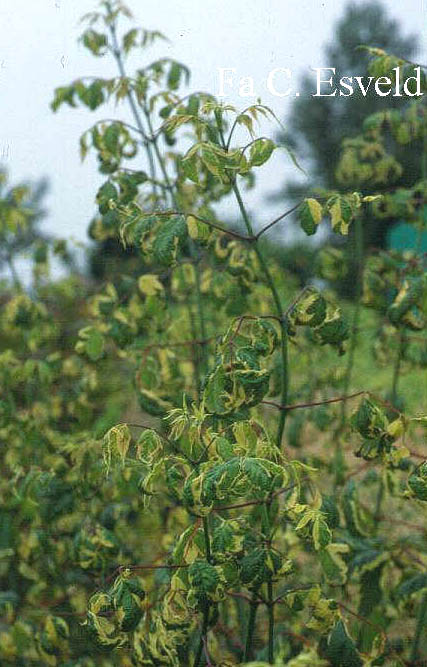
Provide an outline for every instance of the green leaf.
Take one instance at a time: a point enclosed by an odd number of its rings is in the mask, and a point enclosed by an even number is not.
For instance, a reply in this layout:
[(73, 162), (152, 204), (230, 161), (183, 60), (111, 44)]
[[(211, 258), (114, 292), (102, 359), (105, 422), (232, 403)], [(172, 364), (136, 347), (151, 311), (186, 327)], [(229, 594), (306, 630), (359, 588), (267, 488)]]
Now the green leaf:
[(423, 293), (427, 293), (427, 280), (424, 277), (416, 279), (405, 279), (399, 291), (390, 307), (388, 309), (387, 314), (391, 322), (396, 326), (403, 321), (411, 328), (418, 329), (423, 328), (425, 323), (424, 318), (421, 312), (419, 314), (419, 325), (415, 316), (416, 310), (413, 309), (419, 304), (422, 308)]
[(326, 522), (322, 518), (318, 517), (314, 521), (312, 531), (313, 539), (315, 548), (317, 551), (327, 546), (332, 540), (332, 535), (330, 530)]
[(124, 34), (122, 42), (123, 46), (123, 50), (127, 55), (131, 49), (136, 45), (139, 32), (138, 28), (133, 28)]
[(423, 501), (427, 501), (427, 461), (425, 461), (408, 477), (408, 485), (413, 495), (419, 500)]
[(201, 601), (208, 599), (213, 599), (220, 585), (220, 578), (217, 569), (212, 565), (204, 561), (195, 561), (189, 568), (188, 574), (190, 583), (195, 592), (195, 596)]
[(90, 110), (95, 110), (104, 102), (104, 98), (103, 85), (101, 81), (95, 81), (89, 86), (85, 89), (81, 96), (82, 102), (88, 106)]
[(350, 199), (339, 195), (333, 195), (326, 203), (326, 208), (331, 218), (331, 223), (333, 231), (344, 236), (348, 234), (349, 226), (354, 216), (356, 204), (356, 201), (353, 207)]
[(310, 198), (305, 198), (298, 210), (298, 215), (302, 229), (304, 230), (307, 235), (314, 235), (323, 216), (323, 209), (320, 203), (316, 199)]
[(328, 304), (326, 317), (323, 323), (314, 329), (314, 336), (322, 345), (327, 344), (337, 347), (339, 355), (346, 353), (343, 344), (349, 337), (349, 327), (347, 322), (343, 317), (339, 308), (335, 308)]
[(140, 407), (146, 412), (151, 415), (156, 416), (164, 416), (167, 411), (171, 409), (171, 404), (164, 400), (153, 392), (149, 390), (139, 386), (137, 395)]
[(406, 578), (395, 590), (393, 594), (394, 599), (399, 603), (407, 601), (410, 597), (426, 589), (427, 589), (427, 573), (420, 573), (413, 576)]
[(156, 275), (147, 273), (142, 275), (138, 280), (138, 288), (144, 295), (149, 296), (155, 296), (163, 293), (164, 289), (162, 284), (159, 279)]
[(184, 72), (184, 69), (182, 65), (174, 61), (171, 65), (168, 75), (167, 82), (168, 87), (172, 90), (176, 90), (179, 87), (181, 76)]
[(358, 613), (365, 618), (369, 617), (374, 608), (381, 603), (383, 595), (383, 591), (381, 587), (381, 573), (385, 563), (381, 563), (378, 567), (363, 573), (360, 578), (360, 597)]
[(319, 560), (327, 580), (330, 583), (343, 585), (346, 581), (347, 577), (347, 566), (341, 555), (343, 553), (347, 553), (349, 550), (348, 546), (344, 544), (331, 543), (323, 549), (319, 550), (318, 553)]
[(100, 331), (94, 327), (89, 326), (84, 328), (79, 331), (79, 341), (76, 343), (75, 348), (76, 352), (80, 353), (85, 353), (91, 361), (97, 361), (103, 356), (104, 350), (104, 338)]
[(191, 154), (193, 155), (188, 155), (181, 161), (181, 165), (183, 169), (185, 176), (190, 180), (199, 185), (200, 184), (198, 168), (198, 158), (196, 153)]
[(269, 551), (263, 547), (256, 547), (249, 552), (240, 562), (241, 570), (240, 576), (242, 583), (246, 584), (249, 588), (257, 589), (261, 584), (266, 582), (270, 579), (272, 574), (279, 572), (283, 562), (282, 556), (274, 551)]
[(123, 464), (124, 463), (131, 441), (131, 436), (128, 425), (123, 423), (124, 424), (119, 424), (111, 428), (105, 435), (103, 441), (103, 454), (104, 462), (108, 470), (111, 464), (112, 459), (116, 457), (120, 458)]
[(290, 320), (294, 326), (304, 326), (317, 327), (324, 323), (327, 315), (327, 303), (323, 296), (318, 292), (313, 290), (308, 294), (301, 298), (294, 308), (291, 313)]
[(119, 123), (111, 123), (106, 129), (103, 135), (103, 139), (105, 147), (112, 153), (115, 154), (119, 147), (119, 142), (121, 131), (121, 127)]
[(354, 642), (348, 633), (344, 622), (340, 619), (328, 637), (326, 645), (323, 645), (325, 655), (330, 662), (331, 667), (362, 667), (363, 663), (359, 653), (356, 648)]
[(65, 103), (72, 107), (76, 106), (74, 99), (75, 89), (73, 85), (68, 86), (60, 87), (55, 89), (54, 95), (54, 99), (51, 104), (51, 108), (55, 113), (61, 105)]
[(243, 540), (242, 527), (238, 520), (222, 520), (213, 532), (212, 541), (212, 548), (216, 555), (216, 558), (220, 558), (221, 560), (231, 558), (233, 554), (239, 553), (242, 549)]
[(373, 439), (377, 438), (385, 433), (388, 425), (388, 421), (381, 408), (370, 399), (365, 397), (361, 402), (357, 410), (351, 417), (351, 423), (354, 429), (358, 431), (363, 438)]
[(349, 480), (344, 489), (342, 496), (342, 506), (348, 530), (349, 530), (350, 534), (357, 537), (362, 536), (369, 536), (374, 529), (374, 527), (372, 519), (368, 513), (360, 504), (358, 500), (357, 491), (355, 484), (353, 480)]
[(102, 56), (106, 53), (108, 41), (107, 40), (107, 36), (92, 29), (85, 31), (82, 37), (82, 41), (85, 47), (92, 52), (93, 55), (98, 56)]
[(266, 568), (266, 552), (264, 548), (255, 548), (243, 558), (241, 562), (241, 579), (242, 583), (256, 586), (260, 583), (268, 578), (269, 574)]
[(92, 328), (92, 330), (85, 344), (86, 352), (91, 361), (96, 361), (103, 356), (104, 348), (104, 338), (102, 334), (96, 329)]
[(260, 138), (255, 140), (252, 144), (250, 148), (250, 156), (249, 161), (250, 167), (261, 166), (268, 161), (276, 147), (275, 143), (272, 140), (264, 138)]
[(177, 216), (173, 216), (165, 221), (158, 230), (156, 234), (152, 249), (155, 258), (162, 266), (171, 266), (175, 262), (178, 251), (187, 236), (187, 227), (185, 217), (181, 215)]
[(228, 412), (228, 408), (226, 404), (227, 394), (225, 389), (226, 385), (226, 374), (223, 366), (219, 366), (208, 378), (206, 386), (204, 390), (204, 397), (207, 410), (214, 414), (224, 414)]
[(157, 432), (151, 429), (146, 429), (141, 434), (136, 444), (136, 448), (137, 458), (150, 466), (159, 461), (163, 453), (163, 443), (161, 438)]
[(340, 523), (340, 518), (339, 511), (337, 506), (335, 497), (332, 495), (328, 495), (322, 494), (322, 500), (321, 511), (325, 518), (326, 522), (330, 528), (332, 530), (338, 527)]

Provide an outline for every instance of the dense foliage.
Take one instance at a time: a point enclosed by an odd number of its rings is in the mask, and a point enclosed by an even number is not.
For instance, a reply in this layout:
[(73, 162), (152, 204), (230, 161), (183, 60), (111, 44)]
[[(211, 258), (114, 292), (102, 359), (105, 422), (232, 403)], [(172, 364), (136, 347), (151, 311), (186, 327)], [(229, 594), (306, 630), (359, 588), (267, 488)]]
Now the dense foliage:
[[(256, 232), (244, 203), (244, 188), (254, 186), (256, 170), (270, 159), (277, 147), (273, 140), (257, 134), (257, 119), (274, 115), (259, 103), (240, 112), (201, 92), (182, 97), (178, 90), (190, 75), (185, 66), (166, 57), (127, 75), (127, 55), (135, 49), (148, 48), (162, 34), (133, 28), (119, 35), (120, 21), (129, 14), (120, 3), (102, 2), (100, 11), (87, 16), (82, 42), (96, 57), (113, 56), (119, 75), (111, 79), (82, 78), (56, 90), (52, 107), (84, 105), (94, 111), (110, 100), (127, 103), (133, 119), (97, 121), (81, 138), (82, 158), (93, 149), (105, 180), (96, 195), (98, 212), (90, 227), (91, 238), (131, 247), (130, 260), (98, 286), (73, 276), (56, 282), (49, 279), (49, 256), (67, 250), (64, 242), (46, 243), (34, 259), (37, 279), (27, 291), (16, 280), (2, 284), (0, 437), (2, 441), (0, 651), (2, 665), (124, 666), (273, 664), (295, 666), (422, 665), (427, 656), (422, 634), (427, 608), (426, 539), (427, 463), (419, 451), (427, 418), (422, 412), (419, 392), (404, 394), (404, 379), (420, 384), (426, 364), (425, 319), (427, 288), (423, 257), (414, 253), (381, 252), (364, 258), (362, 241), (367, 209), (378, 215), (397, 206), (421, 233), (426, 221), (426, 175), (409, 187), (376, 196), (377, 183), (392, 182), (400, 167), (383, 132), (389, 127), (398, 143), (409, 133), (426, 148), (427, 125), (424, 98), (404, 98), (401, 109), (367, 118), (363, 135), (345, 144), (340, 166), (347, 188), (306, 198)], [(327, 218), (335, 234), (345, 237), (353, 225), (357, 239), (357, 301), (340, 306), (328, 285), (346, 274), (345, 256), (338, 248), (323, 248), (316, 262), (320, 281), (299, 291), (294, 278), (264, 254), (263, 235), (293, 212), (308, 236)], [(20, 193), (0, 202), (2, 233), (17, 234), (28, 218)], [(215, 204), (226, 196), (233, 197), (247, 232), (235, 232), (215, 215)], [(385, 77), (402, 60), (371, 49), (371, 73)], [(369, 355), (369, 371), (358, 386), (357, 357)], [(373, 350), (362, 348), (373, 326)], [(369, 196), (358, 193), (366, 180), (372, 187)]]
[[(371, 192), (372, 184), (368, 178), (361, 182), (358, 177), (352, 186), (339, 167), (342, 141), (359, 133), (366, 117), (376, 113), (402, 109), (402, 101), (400, 97), (378, 95), (373, 87), (367, 85), (363, 93), (355, 88), (351, 96), (342, 95), (319, 97), (313, 105), (313, 84), (312, 75), (305, 74), (299, 86), (300, 95), (294, 99), (284, 129), (279, 132), (279, 141), (285, 140), (305, 163), (311, 165), (306, 179), (294, 179), (282, 184), (277, 193), (271, 196), (278, 201), (287, 198), (296, 203), (310, 191), (315, 191), (320, 185), (327, 188), (357, 187), (362, 194)], [(330, 41), (324, 46), (322, 62), (335, 67), (334, 81), (338, 81), (342, 76), (353, 77), (364, 75), (369, 63), (369, 52), (359, 47), (363, 44), (369, 44), (409, 60), (414, 60), (417, 49), (417, 35), (403, 35), (401, 24), (390, 16), (386, 7), (376, 0), (367, 0), (363, 2), (345, 4), (342, 14), (332, 28)], [(392, 128), (384, 126), (383, 131), (386, 142), (393, 142), (393, 154), (397, 159), (401, 168), (393, 174), (393, 187), (408, 187), (421, 178), (423, 145), (416, 134), (407, 133), (404, 141), (394, 142)], [(392, 227), (401, 221), (400, 212), (392, 210), (379, 217), (369, 210), (364, 210), (364, 243), (365, 248), (375, 247), (383, 249), (388, 247)], [(351, 270), (334, 283), (334, 289), (342, 296), (354, 296), (355, 283), (352, 278), (356, 270), (354, 259), (355, 251), (355, 230), (350, 228), (345, 246), (346, 262)], [(391, 174), (385, 174), (384, 178), (375, 182), (376, 193), (387, 192), (391, 184)], [(304, 250), (297, 246), (293, 254), (303, 262), (307, 253), (307, 244)], [(337, 246), (341, 245), (339, 237), (331, 237), (330, 241)], [(311, 279), (314, 274), (309, 265), (306, 270)]]
[[(371, 86), (366, 91), (366, 96), (356, 89), (351, 96), (324, 97), (316, 99), (316, 104), (312, 103), (313, 84), (312, 75), (305, 74), (299, 87), (300, 95), (292, 101), (291, 110), (283, 132), (284, 136), (298, 154), (311, 161), (310, 181), (313, 188), (320, 184), (329, 187), (336, 187), (339, 183), (336, 172), (342, 140), (354, 134), (368, 115), (391, 108), (401, 108), (400, 97), (380, 97)], [(418, 44), (416, 35), (404, 35), (400, 23), (389, 15), (385, 6), (376, 0), (365, 0), (364, 2), (347, 4), (342, 7), (342, 14), (332, 28), (330, 41), (324, 46), (322, 62), (336, 68), (336, 82), (343, 76), (359, 76), (365, 74), (369, 61), (369, 54), (359, 45), (368, 44), (410, 60), (415, 58)], [(407, 146), (401, 145), (398, 149), (399, 157), (407, 167), (401, 177), (404, 182), (413, 175), (406, 172), (420, 171), (419, 156), (421, 146), (412, 145), (412, 158)], [(296, 197), (304, 193), (303, 189), (306, 185), (293, 182), (284, 184), (286, 195)], [(381, 239), (377, 238), (375, 245), (381, 245)]]

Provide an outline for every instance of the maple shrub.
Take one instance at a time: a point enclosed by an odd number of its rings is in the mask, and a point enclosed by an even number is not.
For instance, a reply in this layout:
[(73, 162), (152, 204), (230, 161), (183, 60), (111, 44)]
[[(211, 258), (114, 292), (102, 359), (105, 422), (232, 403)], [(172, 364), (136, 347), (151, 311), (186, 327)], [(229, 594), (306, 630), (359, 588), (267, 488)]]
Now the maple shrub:
[[(427, 658), (423, 629), (427, 615), (426, 535), (427, 465), (421, 450), (427, 418), (420, 404), (427, 358), (425, 337), (427, 293), (425, 259), (420, 250), (427, 209), (427, 118), (424, 97), (403, 96), (400, 109), (367, 117), (359, 135), (345, 141), (338, 169), (341, 192), (314, 191), (290, 210), (256, 230), (244, 200), (258, 170), (280, 149), (274, 140), (257, 134), (258, 119), (276, 119), (260, 102), (240, 111), (206, 93), (179, 94), (189, 78), (188, 68), (166, 56), (128, 74), (129, 60), (163, 39), (161, 33), (121, 26), (131, 15), (119, 2), (101, 2), (99, 11), (86, 15), (82, 43), (96, 58), (111, 58), (118, 70), (112, 78), (85, 77), (56, 89), (52, 108), (84, 106), (94, 111), (113, 101), (126, 107), (130, 120), (100, 119), (81, 136), (81, 156), (94, 152), (104, 181), (96, 194), (97, 213), (88, 232), (99, 248), (114, 247), (119, 257), (101, 284), (74, 276), (54, 280), (48, 276), (50, 256), (67, 251), (64, 241), (33, 241), (34, 280), (30, 289), (21, 284), (14, 265), (13, 240), (30, 222), (25, 189), (3, 187), (0, 200), (1, 230), (12, 280), (1, 283), (0, 436), (2, 444), (0, 602), (0, 656), (2, 665), (79, 667), (280, 665), (297, 666), (422, 665)], [(319, 280), (304, 287), (272, 257), (267, 233), (292, 215), (309, 236), (327, 219), (339, 243), (322, 246), (316, 264)], [(417, 230), (419, 250), (364, 252), (363, 231), (366, 214), (406, 219)], [(411, 142), (423, 157), (422, 178), (406, 188), (394, 186), (402, 171), (393, 147)], [(347, 274), (345, 238), (354, 244), (356, 299), (339, 305), (331, 285)], [(415, 65), (370, 47), (370, 75), (388, 76), (397, 65), (409, 76)], [(231, 226), (216, 213), (217, 203), (233, 201), (241, 226)]]

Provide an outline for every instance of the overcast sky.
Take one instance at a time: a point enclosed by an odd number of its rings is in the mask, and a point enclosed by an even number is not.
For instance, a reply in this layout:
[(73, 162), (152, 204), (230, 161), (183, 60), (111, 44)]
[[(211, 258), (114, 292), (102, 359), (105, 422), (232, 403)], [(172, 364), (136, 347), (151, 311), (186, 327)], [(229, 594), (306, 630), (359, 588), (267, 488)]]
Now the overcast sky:
[[(95, 158), (80, 163), (78, 143), (81, 133), (97, 119), (110, 114), (64, 108), (54, 115), (49, 108), (54, 88), (68, 83), (82, 75), (115, 76), (115, 68), (104, 59), (94, 59), (76, 40), (82, 28), (78, 25), (79, 17), (96, 7), (96, 3), (89, 0), (0, 0), (0, 98), (1, 102), (0, 161), (9, 171), (12, 182), (47, 177), (51, 188), (45, 202), (49, 215), (43, 228), (62, 237), (85, 240), (88, 222), (95, 212), (94, 196), (103, 178), (97, 174)], [(266, 90), (266, 80), (269, 72), (275, 67), (291, 68), (295, 84), (299, 75), (313, 67), (332, 66), (322, 59), (322, 47), (333, 35), (333, 25), (342, 13), (345, 3), (341, 0), (215, 0), (129, 0), (127, 4), (134, 14), (136, 24), (163, 31), (172, 42), (152, 50), (152, 58), (162, 55), (174, 56), (192, 69), (191, 89), (218, 93), (218, 68), (236, 67), (236, 77), (253, 76), (257, 94), (283, 119), (290, 100), (275, 97)], [(384, 0), (389, 11), (401, 24), (403, 33), (416, 33), (421, 36), (421, 56), (425, 59), (427, 0)], [(295, 169), (283, 153), (261, 179), (259, 192), (249, 203), (258, 213), (263, 194), (270, 192)], [(242, 107), (247, 105), (247, 100), (239, 99), (236, 88), (228, 100)], [(136, 58), (131, 64), (137, 66), (145, 61)], [(128, 115), (120, 110), (123, 120)]]

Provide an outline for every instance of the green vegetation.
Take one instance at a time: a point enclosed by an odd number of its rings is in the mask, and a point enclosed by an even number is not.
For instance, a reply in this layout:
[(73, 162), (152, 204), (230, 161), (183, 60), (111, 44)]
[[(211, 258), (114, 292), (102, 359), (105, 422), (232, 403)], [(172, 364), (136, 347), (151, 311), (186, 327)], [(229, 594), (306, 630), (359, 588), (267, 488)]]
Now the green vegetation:
[[(369, 217), (396, 210), (420, 232), (425, 228), (427, 205), (426, 154), (427, 118), (424, 100), (407, 96), (401, 108), (367, 117), (361, 136), (344, 144), (340, 166), (346, 191), (319, 190), (256, 231), (245, 207), (245, 190), (278, 147), (272, 139), (257, 135), (257, 118), (275, 118), (261, 103), (240, 111), (200, 92), (181, 97), (179, 90), (190, 74), (182, 64), (165, 57), (128, 74), (127, 55), (163, 38), (160, 33), (132, 28), (122, 34), (121, 21), (130, 17), (121, 3), (104, 1), (99, 12), (88, 14), (82, 41), (95, 57), (113, 57), (119, 74), (111, 79), (82, 78), (56, 90), (52, 110), (83, 105), (94, 111), (110, 100), (127, 105), (133, 119), (97, 121), (81, 138), (81, 157), (94, 150), (105, 181), (96, 194), (98, 213), (90, 226), (91, 238), (132, 249), (126, 261), (118, 261), (100, 285), (74, 276), (55, 282), (49, 278), (48, 259), (67, 245), (46, 240), (43, 254), (34, 254), (37, 279), (28, 291), (13, 277), (2, 285), (0, 438), (2, 443), (0, 558), (1, 594), (0, 655), (1, 665), (86, 667), (275, 665), (323, 667), (422, 665), (427, 656), (424, 632), (427, 599), (426, 538), (427, 465), (421, 450), (426, 421), (421, 394), (425, 372), (427, 280), (422, 255), (414, 252), (364, 252), (364, 227)], [(324, 246), (316, 256), (317, 283), (303, 285), (268, 251), (267, 232), (293, 214), (307, 235), (315, 234), (323, 219), (342, 243), (354, 228), (354, 263), (349, 267), (343, 247)], [(407, 130), (423, 151), (422, 179), (378, 195), (375, 186), (401, 168), (388, 138), (406, 142)], [(20, 197), (0, 207), (2, 228), (12, 235), (29, 223)], [(371, 48), (369, 69), (374, 77), (387, 76), (397, 64), (410, 72), (413, 64)], [(244, 231), (235, 231), (215, 215), (215, 204), (227, 195), (233, 197)], [(335, 287), (354, 267), (355, 301), (339, 303)], [(370, 181), (370, 193), (360, 191)]]

